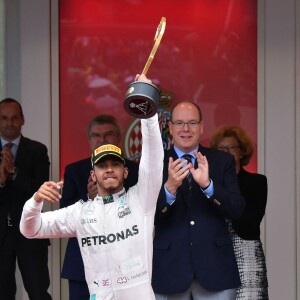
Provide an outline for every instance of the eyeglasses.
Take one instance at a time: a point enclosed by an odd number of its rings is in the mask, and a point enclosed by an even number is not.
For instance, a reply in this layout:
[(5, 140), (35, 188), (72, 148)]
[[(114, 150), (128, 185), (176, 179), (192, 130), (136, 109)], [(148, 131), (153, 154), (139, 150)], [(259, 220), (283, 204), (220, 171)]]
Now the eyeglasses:
[(115, 136), (115, 133), (113, 132), (109, 132), (105, 133), (103, 135), (98, 133), (90, 133), (89, 136), (90, 139), (100, 139), (102, 137), (104, 139), (109, 138)]
[(196, 128), (200, 123), (201, 122), (193, 121), (186, 122), (180, 121), (174, 121), (176, 122), (171, 122), (176, 128), (180, 128), (180, 129), (184, 127), (186, 125), (188, 125), (189, 128)]
[(231, 153), (235, 151), (235, 149), (240, 148), (240, 146), (230, 145), (226, 146), (218, 146), (217, 149), (223, 151), (225, 151)]

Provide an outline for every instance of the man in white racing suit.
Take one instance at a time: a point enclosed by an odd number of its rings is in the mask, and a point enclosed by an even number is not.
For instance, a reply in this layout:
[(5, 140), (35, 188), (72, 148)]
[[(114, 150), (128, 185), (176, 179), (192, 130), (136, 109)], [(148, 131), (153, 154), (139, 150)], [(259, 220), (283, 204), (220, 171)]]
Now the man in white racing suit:
[[(92, 158), (93, 169), (91, 173), (92, 179), (97, 182), (98, 194), (95, 198), (87, 201), (79, 201), (73, 205), (51, 212), (41, 213), (44, 200), (52, 202), (60, 201), (59, 189), (63, 186), (63, 182), (45, 182), (33, 196), (24, 206), (20, 226), (21, 233), (28, 238), (38, 238), (77, 237), (84, 263), (86, 280), (88, 284), (91, 300), (98, 299), (151, 300), (155, 298), (151, 285), (154, 217), (157, 199), (162, 182), (163, 155), (163, 149), (157, 114), (150, 118), (141, 120), (141, 128), (143, 140), (142, 154), (139, 169), (138, 183), (126, 192), (122, 184), (128, 174), (128, 170), (125, 166), (121, 151), (117, 146), (110, 144), (101, 145), (93, 151)], [(137, 76), (136, 80), (149, 82), (145, 75)]]

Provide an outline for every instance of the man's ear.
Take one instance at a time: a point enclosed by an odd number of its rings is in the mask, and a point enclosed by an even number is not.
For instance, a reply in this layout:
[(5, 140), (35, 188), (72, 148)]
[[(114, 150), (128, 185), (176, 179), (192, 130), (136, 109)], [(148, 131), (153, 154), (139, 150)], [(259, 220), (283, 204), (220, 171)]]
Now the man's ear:
[(91, 170), (90, 173), (91, 177), (93, 182), (96, 182), (96, 178), (94, 170)]
[(129, 171), (127, 167), (124, 167), (124, 179), (127, 179)]

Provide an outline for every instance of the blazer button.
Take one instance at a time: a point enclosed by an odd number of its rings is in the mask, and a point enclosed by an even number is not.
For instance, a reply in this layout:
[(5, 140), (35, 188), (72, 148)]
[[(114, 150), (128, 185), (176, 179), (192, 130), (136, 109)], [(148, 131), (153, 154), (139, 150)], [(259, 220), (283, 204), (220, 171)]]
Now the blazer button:
[(166, 213), (168, 209), (169, 208), (165, 207), (162, 209), (162, 213)]
[(213, 202), (220, 206), (222, 204), (216, 199), (212, 200), (215, 201)]
[(190, 224), (193, 225), (196, 223), (194, 221), (190, 221)]

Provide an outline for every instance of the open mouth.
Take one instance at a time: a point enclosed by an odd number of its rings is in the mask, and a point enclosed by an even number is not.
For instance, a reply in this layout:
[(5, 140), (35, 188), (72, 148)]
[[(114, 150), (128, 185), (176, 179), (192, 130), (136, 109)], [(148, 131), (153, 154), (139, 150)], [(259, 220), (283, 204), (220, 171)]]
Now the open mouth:
[(181, 136), (182, 139), (186, 140), (191, 138), (193, 136)]

